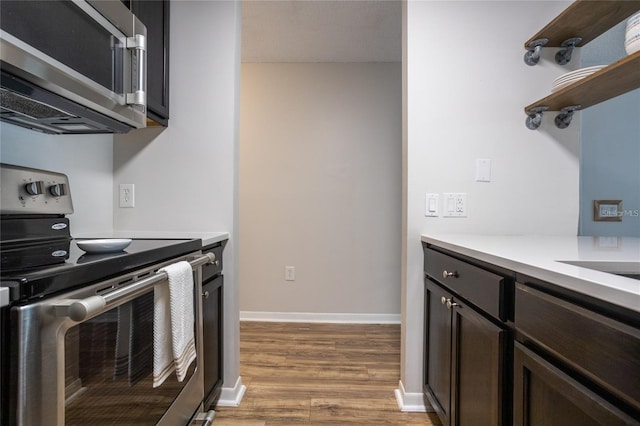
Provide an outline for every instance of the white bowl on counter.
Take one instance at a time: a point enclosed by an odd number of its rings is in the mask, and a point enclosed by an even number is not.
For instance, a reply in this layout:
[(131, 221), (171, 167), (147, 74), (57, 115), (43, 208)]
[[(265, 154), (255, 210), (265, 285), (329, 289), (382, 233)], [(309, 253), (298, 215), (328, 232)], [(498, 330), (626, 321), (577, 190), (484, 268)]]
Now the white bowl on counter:
[(91, 254), (100, 253), (113, 253), (122, 251), (131, 244), (132, 240), (130, 239), (96, 239), (92, 240), (77, 240), (76, 243), (79, 248), (84, 251)]

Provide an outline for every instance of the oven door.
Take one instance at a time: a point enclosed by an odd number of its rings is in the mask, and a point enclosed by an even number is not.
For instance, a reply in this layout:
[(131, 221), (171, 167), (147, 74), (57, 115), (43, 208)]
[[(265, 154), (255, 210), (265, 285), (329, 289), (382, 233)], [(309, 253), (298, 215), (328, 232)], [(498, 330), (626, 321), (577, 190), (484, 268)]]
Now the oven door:
[[(201, 266), (194, 267), (194, 327), (196, 342), (196, 360), (191, 364), (183, 381), (179, 383), (174, 372), (158, 387), (153, 388), (153, 327), (154, 287), (167, 284), (166, 277), (153, 283), (157, 269), (183, 259), (177, 259), (38, 303), (20, 307), (13, 307), (11, 311), (12, 337), (10, 378), (11, 386), (11, 424), (30, 425), (110, 425), (137, 424), (186, 425), (201, 406), (203, 393), (201, 285)], [(96, 300), (97, 296), (109, 300), (103, 308), (90, 305), (86, 320), (81, 318), (69, 308), (72, 302)], [(114, 293), (117, 297), (108, 299)]]

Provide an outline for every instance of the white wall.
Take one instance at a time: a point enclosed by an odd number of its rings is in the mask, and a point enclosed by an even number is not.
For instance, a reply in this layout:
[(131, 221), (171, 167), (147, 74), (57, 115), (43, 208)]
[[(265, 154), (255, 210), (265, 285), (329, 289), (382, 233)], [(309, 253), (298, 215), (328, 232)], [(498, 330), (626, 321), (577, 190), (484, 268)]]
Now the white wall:
[(11, 124), (0, 123), (0, 161), (4, 163), (36, 168), (63, 173), (69, 177), (74, 213), (68, 216), (72, 235), (99, 230), (111, 231), (113, 219), (113, 182), (112, 178), (113, 158), (113, 135), (49, 135), (25, 129)]
[[(274, 313), (283, 313), (279, 318), (298, 319), (294, 313), (319, 314), (311, 317), (332, 320), (332, 314), (345, 313), (352, 321), (399, 320), (400, 301), (401, 113), (401, 63), (286, 63), (270, 64), (242, 63), (240, 164), (240, 305), (242, 317), (274, 318)], [(296, 266), (296, 282), (284, 281), (285, 265)]]
[(163, 130), (150, 128), (114, 138), (114, 179), (112, 191), (115, 200), (119, 183), (135, 183), (135, 209), (115, 209), (114, 226), (117, 231), (189, 231), (230, 232), (231, 238), (224, 252), (225, 292), (225, 320), (224, 388), (233, 387), (239, 374), (239, 327), (238, 318), (236, 194), (237, 182), (237, 139), (240, 69), (240, 3), (231, 1), (180, 1), (171, 3), (170, 111), (169, 127)]
[[(402, 316), (403, 323), (401, 380), (407, 393), (418, 395), (422, 393), (423, 299), (423, 261), (420, 235), (424, 233), (543, 234), (576, 235), (578, 216), (578, 118), (568, 129), (560, 130), (553, 125), (554, 114), (546, 114), (540, 129), (532, 132), (525, 127), (524, 107), (549, 93), (553, 79), (571, 69), (557, 65), (553, 60), (554, 49), (547, 49), (540, 64), (532, 68), (523, 63), (524, 42), (566, 7), (570, 2), (480, 1), (410, 1), (406, 4), (405, 93), (406, 132), (403, 140), (404, 171), (403, 182), (406, 199), (404, 208)], [(468, 196), (468, 218), (424, 217), (425, 192), (466, 192)], [(475, 182), (475, 161), (478, 157), (492, 159), (492, 181), (488, 183)]]

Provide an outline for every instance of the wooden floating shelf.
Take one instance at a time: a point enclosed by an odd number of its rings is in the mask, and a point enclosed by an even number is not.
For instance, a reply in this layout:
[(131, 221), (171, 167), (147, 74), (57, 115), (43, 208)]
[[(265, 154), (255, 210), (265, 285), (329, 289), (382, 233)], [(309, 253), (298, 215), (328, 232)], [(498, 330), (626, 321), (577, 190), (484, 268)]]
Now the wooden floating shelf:
[(550, 111), (558, 111), (565, 107), (579, 105), (584, 109), (604, 101), (615, 97), (640, 87), (640, 50), (616, 62), (583, 79), (576, 82), (526, 107), (524, 112), (528, 112), (537, 107), (547, 106)]
[(581, 37), (582, 41), (575, 46), (581, 46), (587, 43), (640, 10), (640, 1), (635, 0), (619, 1), (605, 1), (577, 0), (524, 44), (526, 49), (532, 41), (544, 38), (550, 39), (544, 47), (559, 47), (563, 41), (576, 37)]

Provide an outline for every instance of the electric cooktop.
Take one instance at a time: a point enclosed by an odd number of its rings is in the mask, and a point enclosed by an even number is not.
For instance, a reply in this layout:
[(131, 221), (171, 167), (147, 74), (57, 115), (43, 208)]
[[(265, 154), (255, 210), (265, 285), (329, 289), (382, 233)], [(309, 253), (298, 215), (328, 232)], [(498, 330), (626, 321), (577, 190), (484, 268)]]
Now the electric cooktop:
[(121, 251), (112, 253), (89, 254), (79, 248), (74, 240), (69, 241), (68, 258), (62, 263), (42, 267), (26, 268), (10, 271), (2, 271), (0, 278), (0, 285), (9, 288), (11, 301), (24, 300), (43, 297), (65, 290), (90, 284), (132, 271), (139, 268), (200, 250), (202, 244), (200, 239), (133, 239), (130, 245)]

